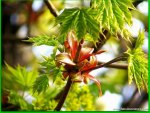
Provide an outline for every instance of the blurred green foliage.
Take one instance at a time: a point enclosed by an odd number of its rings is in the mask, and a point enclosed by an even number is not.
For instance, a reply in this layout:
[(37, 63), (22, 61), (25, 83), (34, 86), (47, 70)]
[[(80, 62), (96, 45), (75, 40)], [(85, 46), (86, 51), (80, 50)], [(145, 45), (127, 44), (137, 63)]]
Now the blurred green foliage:
[[(125, 70), (109, 69), (108, 71), (104, 73), (97, 77), (97, 79), (101, 80), (100, 81), (103, 94), (106, 93), (104, 92), (109, 90), (111, 93), (115, 93), (120, 94), (122, 90), (122, 89), (127, 82), (127, 79), (128, 81), (126, 74), (127, 76), (127, 71)], [(96, 85), (92, 83), (93, 84), (89, 85), (90, 91), (96, 100), (98, 92), (97, 89)]]
[(91, 111), (95, 110), (94, 100), (93, 100), (94, 98), (92, 94), (90, 93), (89, 86), (87, 85), (83, 85), (83, 86), (77, 83), (75, 83), (71, 89), (69, 93), (65, 103), (64, 106), (65, 107), (67, 111)]
[[(54, 110), (55, 107), (58, 102), (59, 94), (62, 90), (66, 82), (67, 81), (63, 81), (60, 77), (56, 78), (55, 83), (51, 78), (47, 78), (47, 76), (46, 75), (38, 76), (38, 74), (37, 70), (33, 70), (27, 71), (27, 69), (18, 65), (16, 68), (11, 67), (10, 65), (6, 64), (8, 68), (4, 68), (3, 71), (3, 78), (2, 76), (4, 82), (3, 83), (3, 93), (7, 92), (5, 91), (9, 92), (8, 101), (8, 102), (13, 104), (14, 105), (18, 105), (20, 108), (20, 110), (31, 111), (31, 110), (42, 111), (50, 111)], [(81, 86), (81, 85), (77, 83), (72, 85), (72, 87), (65, 103), (64, 106), (63, 106), (65, 110), (72, 111), (76, 111), (80, 110), (87, 111), (95, 110), (94, 103), (94, 98), (90, 92), (89, 88), (87, 85)], [(44, 77), (44, 81), (41, 81), (43, 82), (45, 82), (45, 76), (46, 78), (48, 83), (45, 84), (48, 85), (48, 86), (41, 88), (39, 84), (42, 83), (39, 81), (39, 77)], [(37, 92), (36, 93), (33, 89), (32, 91), (33, 83), (33, 82), (37, 83), (37, 85), (38, 89), (43, 90), (42, 92), (37, 90)], [(32, 97), (29, 99), (27, 99), (28, 96)], [(43, 88), (46, 88), (44, 92)], [(31, 98), (33, 99), (31, 102)]]
[(22, 67), (19, 65), (15, 68), (12, 67), (6, 63), (6, 67), (4, 69), (3, 67), (2, 76), (2, 87), (4, 91), (6, 89), (11, 90), (15, 90), (13, 91), (18, 90), (25, 91), (30, 89), (38, 74), (37, 70), (33, 69), (34, 70), (30, 69), (32, 70), (29, 69), (28, 71), (25, 67)]

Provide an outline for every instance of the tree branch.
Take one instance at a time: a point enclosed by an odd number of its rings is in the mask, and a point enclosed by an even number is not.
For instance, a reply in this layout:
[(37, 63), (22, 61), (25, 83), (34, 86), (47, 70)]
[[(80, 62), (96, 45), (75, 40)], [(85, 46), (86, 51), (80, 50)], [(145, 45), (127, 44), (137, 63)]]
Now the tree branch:
[(63, 93), (57, 105), (54, 110), (56, 111), (60, 111), (65, 101), (69, 91), (72, 84), (71, 78), (69, 77), (66, 85), (63, 91)]
[[(106, 67), (111, 68), (124, 69), (126, 70), (128, 67), (128, 65), (126, 64), (118, 64), (114, 63), (116, 64), (110, 64), (103, 67)], [(104, 64), (106, 63), (104, 62), (98, 62), (99, 65)]]
[(100, 65), (101, 66), (97, 66), (96, 69), (99, 68), (107, 66), (115, 62), (121, 61), (125, 61), (127, 58), (122, 56), (120, 57), (118, 57), (110, 61)]
[(52, 4), (52, 3), (47, 0), (44, 0), (44, 2), (48, 8), (50, 12), (53, 16), (57, 17), (58, 15), (56, 10)]

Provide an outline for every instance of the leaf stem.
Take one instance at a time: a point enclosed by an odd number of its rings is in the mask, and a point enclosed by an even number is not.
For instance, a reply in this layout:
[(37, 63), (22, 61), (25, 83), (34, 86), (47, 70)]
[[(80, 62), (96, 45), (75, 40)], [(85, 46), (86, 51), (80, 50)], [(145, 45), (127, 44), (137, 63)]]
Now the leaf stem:
[(51, 12), (53, 16), (57, 17), (58, 15), (56, 10), (52, 4), (52, 3), (47, 0), (44, 0), (44, 2), (48, 8), (50, 12), (50, 14)]
[(63, 93), (57, 105), (54, 110), (56, 111), (60, 111), (65, 101), (69, 91), (72, 84), (71, 78), (69, 77), (66, 85), (63, 91)]
[(104, 67), (111, 66), (109, 65), (115, 62), (128, 60), (127, 59), (125, 55), (126, 54), (122, 54), (124, 55), (119, 55), (121, 56), (117, 57), (112, 60), (97, 66), (84, 71), (83, 70), (83, 74), (85, 72), (93, 71), (92, 70)]

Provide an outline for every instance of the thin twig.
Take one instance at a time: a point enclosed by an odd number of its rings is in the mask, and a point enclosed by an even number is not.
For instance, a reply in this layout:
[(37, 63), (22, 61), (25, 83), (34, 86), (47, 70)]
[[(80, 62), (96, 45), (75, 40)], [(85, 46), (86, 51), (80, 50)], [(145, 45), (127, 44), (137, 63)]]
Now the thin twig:
[(71, 86), (72, 82), (70, 77), (69, 77), (66, 85), (63, 91), (63, 93), (57, 105), (54, 110), (56, 111), (60, 111), (65, 101)]
[[(126, 64), (118, 64), (114, 63), (116, 64), (110, 64), (103, 67), (106, 67), (111, 68), (124, 69), (126, 70), (128, 67), (128, 65)], [(104, 62), (98, 62), (99, 65), (104, 64), (106, 63)]]
[(52, 3), (47, 0), (44, 0), (44, 2), (48, 8), (51, 14), (52, 12), (53, 16), (57, 17), (58, 15), (56, 10), (52, 4)]
[(100, 65), (94, 68), (95, 69), (96, 69), (107, 66), (115, 62), (127, 60), (126, 59), (125, 57), (118, 57), (110, 61)]

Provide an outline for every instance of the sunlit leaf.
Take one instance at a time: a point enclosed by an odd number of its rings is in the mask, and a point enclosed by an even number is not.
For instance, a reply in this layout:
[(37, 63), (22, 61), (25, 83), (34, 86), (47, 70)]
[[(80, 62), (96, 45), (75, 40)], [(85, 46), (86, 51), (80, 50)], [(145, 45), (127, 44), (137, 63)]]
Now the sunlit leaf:
[(131, 84), (133, 80), (134, 79), (140, 93), (141, 88), (142, 89), (147, 91), (148, 89), (148, 61), (145, 54), (142, 49), (142, 47), (144, 40), (144, 32), (140, 32), (138, 37), (136, 41), (135, 48), (131, 49), (129, 48), (127, 52), (126, 52), (128, 55), (128, 72), (129, 84)]
[(56, 38), (55, 36), (42, 35), (38, 35), (40, 36), (37, 36), (29, 38), (28, 42), (29, 40), (29, 42), (33, 42), (35, 46), (43, 45), (54, 46), (58, 46), (60, 44)]
[[(125, 39), (129, 40), (130, 35), (129, 31), (128, 34), (127, 34), (125, 26), (126, 22), (129, 25), (133, 24), (132, 23), (132, 16), (130, 10), (131, 9), (135, 9), (132, 3), (132, 0), (92, 0), (92, 8), (89, 14), (92, 14), (97, 20), (100, 24), (100, 30), (102, 34), (103, 30), (104, 29), (109, 30), (110, 33), (117, 36), (117, 33), (121, 33), (119, 34), (123, 36), (124, 40)], [(98, 13), (93, 13), (93, 12), (97, 12)]]

